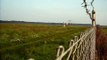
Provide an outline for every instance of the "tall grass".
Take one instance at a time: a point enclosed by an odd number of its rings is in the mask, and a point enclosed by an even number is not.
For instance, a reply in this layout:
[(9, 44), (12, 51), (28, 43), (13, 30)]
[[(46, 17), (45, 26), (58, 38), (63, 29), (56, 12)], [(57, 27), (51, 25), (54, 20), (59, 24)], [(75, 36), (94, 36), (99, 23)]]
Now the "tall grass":
[(56, 50), (59, 45), (63, 45), (67, 48), (68, 43), (71, 38), (73, 38), (73, 36), (78, 35), (83, 31), (87, 29), (87, 27), (77, 26), (69, 26), (65, 27), (61, 26), (52, 26), (40, 24), (0, 24), (0, 60), (26, 60), (30, 58), (34, 58), (36, 60), (54, 60), (56, 56)]

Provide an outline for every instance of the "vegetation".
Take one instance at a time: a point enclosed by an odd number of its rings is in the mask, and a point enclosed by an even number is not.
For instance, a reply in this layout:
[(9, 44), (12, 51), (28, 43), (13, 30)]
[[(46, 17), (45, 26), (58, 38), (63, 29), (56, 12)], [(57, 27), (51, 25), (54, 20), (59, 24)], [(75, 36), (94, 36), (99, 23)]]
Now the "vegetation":
[(107, 27), (103, 27), (102, 30), (107, 36)]
[(107, 27), (97, 27), (96, 34), (96, 47), (98, 59), (96, 60), (103, 60), (101, 59), (107, 60)]
[(50, 25), (52, 26), (41, 24), (15, 24), (9, 23), (11, 24), (7, 23), (9, 24), (0, 24), (0, 60), (26, 60), (30, 58), (34, 58), (36, 60), (54, 60), (56, 57), (56, 50), (59, 45), (63, 45), (67, 48), (68, 43), (70, 39), (74, 37), (75, 35), (79, 35), (80, 33), (81, 32), (87, 29), (87, 27), (75, 26), (69, 26), (65, 27), (61, 26), (56, 26)]

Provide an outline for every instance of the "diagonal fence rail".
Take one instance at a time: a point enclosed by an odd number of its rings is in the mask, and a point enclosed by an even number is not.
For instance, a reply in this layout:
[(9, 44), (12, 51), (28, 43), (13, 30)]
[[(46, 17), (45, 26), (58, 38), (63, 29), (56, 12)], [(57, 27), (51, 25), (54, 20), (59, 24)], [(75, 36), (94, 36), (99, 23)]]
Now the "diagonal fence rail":
[(74, 40), (71, 40), (69, 44), (69, 47), (66, 51), (65, 49), (62, 45), (58, 47), (56, 58), (56, 60), (95, 60), (95, 43), (96, 39), (95, 41), (96, 37), (95, 32), (96, 34), (95, 29), (96, 28), (91, 28), (85, 31), (86, 32), (81, 33), (79, 37), (77, 36), (75, 36)]

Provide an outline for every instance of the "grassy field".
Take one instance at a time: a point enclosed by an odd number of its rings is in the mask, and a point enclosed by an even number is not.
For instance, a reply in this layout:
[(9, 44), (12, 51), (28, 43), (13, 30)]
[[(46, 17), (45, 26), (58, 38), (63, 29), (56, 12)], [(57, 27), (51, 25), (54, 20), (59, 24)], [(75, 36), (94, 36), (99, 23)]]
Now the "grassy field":
[(102, 30), (104, 33), (105, 34), (107, 35), (107, 27), (103, 27)]
[(81, 32), (82, 32), (87, 29), (87, 27), (77, 26), (69, 26), (65, 27), (61, 26), (53, 26), (38, 24), (0, 24), (0, 60), (26, 60), (30, 58), (34, 58), (36, 60), (54, 60), (56, 57), (56, 49), (57, 49), (59, 45), (64, 45), (67, 49), (68, 47), (68, 43), (75, 35), (79, 35), (80, 33)]

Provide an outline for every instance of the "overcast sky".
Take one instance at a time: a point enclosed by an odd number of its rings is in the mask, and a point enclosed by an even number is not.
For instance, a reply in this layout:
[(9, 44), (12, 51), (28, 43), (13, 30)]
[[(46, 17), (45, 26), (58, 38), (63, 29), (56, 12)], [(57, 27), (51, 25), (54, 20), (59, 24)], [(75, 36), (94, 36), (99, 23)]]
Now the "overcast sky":
[[(86, 13), (84, 8), (82, 7), (81, 6), (82, 0), (0, 0), (0, 20), (14, 20), (27, 21), (42, 22), (68, 22), (66, 21), (71, 20), (72, 23), (90, 23), (91, 25), (91, 20), (90, 20), (88, 15)], [(106, 25), (107, 25), (107, 0), (95, 0), (94, 4), (97, 15), (97, 24)]]

